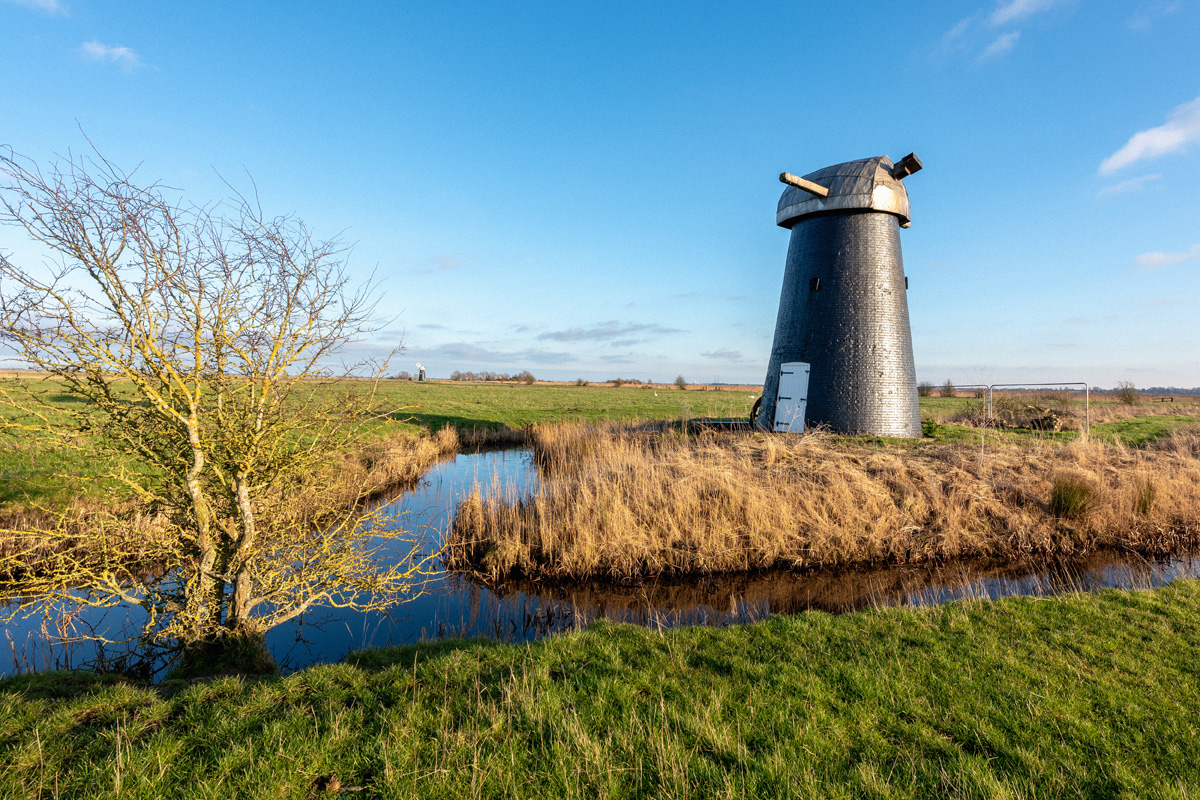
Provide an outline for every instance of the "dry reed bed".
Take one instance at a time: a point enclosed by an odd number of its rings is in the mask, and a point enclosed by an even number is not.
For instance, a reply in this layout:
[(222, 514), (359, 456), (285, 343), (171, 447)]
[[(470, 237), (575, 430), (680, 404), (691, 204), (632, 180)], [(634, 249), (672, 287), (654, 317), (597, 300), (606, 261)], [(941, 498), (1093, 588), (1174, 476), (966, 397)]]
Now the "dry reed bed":
[[(484, 503), (478, 490), (459, 506), (443, 558), (450, 568), (468, 570), (493, 579), (516, 575), (536, 578), (633, 577), (878, 563), (918, 563), (960, 558), (1020, 559), (1037, 555), (1080, 555), (1111, 547), (1146, 553), (1166, 553), (1200, 540), (1200, 429), (1182, 430), (1150, 449), (1133, 449), (1082, 438), (1067, 444), (1041, 443), (995, 447), (982, 451), (978, 445), (860, 446), (829, 436), (790, 437), (755, 434), (683, 437), (613, 426), (562, 425), (534, 431), (535, 454), (547, 477), (533, 497), (496, 496)], [(1054, 510), (1055, 482), (1083, 489), (1083, 502)]]

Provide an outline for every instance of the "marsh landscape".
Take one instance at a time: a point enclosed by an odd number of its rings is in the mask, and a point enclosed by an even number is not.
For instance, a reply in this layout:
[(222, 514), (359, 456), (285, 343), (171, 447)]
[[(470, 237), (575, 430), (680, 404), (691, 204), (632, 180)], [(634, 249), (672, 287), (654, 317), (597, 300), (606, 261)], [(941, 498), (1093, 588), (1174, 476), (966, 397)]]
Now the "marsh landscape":
[(466, 4), (98, 3), (93, 0), (0, 0), (4, 124), (0, 140), (0, 798), (922, 798), (1200, 798), (1200, 280), (1195, 175), (1200, 166), (1199, 5), (1003, 0), (882, 7), (823, 4)]

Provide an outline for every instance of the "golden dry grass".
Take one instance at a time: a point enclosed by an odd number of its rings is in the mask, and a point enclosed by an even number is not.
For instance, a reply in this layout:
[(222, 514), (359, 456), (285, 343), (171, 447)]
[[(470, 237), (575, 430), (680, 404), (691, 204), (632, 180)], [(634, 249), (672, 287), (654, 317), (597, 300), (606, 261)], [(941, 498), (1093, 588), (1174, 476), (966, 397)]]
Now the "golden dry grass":
[[(798, 437), (752, 434), (708, 435), (686, 438), (620, 426), (562, 425), (535, 430), (534, 450), (547, 478), (531, 498), (498, 495), (485, 503), (478, 491), (461, 504), (450, 532), (445, 559), (448, 566), (490, 576), (567, 577), (608, 576), (613, 578), (875, 563), (918, 563), (957, 558), (1019, 559), (1035, 555), (1084, 554), (1111, 547), (1147, 553), (1166, 552), (1200, 539), (1200, 430), (1179, 431), (1152, 448), (1134, 449), (1082, 437), (1066, 445), (1047, 442), (988, 446), (953, 444), (876, 448), (821, 435)], [(1054, 514), (1051, 498), (1055, 479), (1087, 485), (1095, 499), (1085, 515), (1071, 519)], [(1147, 485), (1154, 487), (1150, 507), (1145, 505)]]

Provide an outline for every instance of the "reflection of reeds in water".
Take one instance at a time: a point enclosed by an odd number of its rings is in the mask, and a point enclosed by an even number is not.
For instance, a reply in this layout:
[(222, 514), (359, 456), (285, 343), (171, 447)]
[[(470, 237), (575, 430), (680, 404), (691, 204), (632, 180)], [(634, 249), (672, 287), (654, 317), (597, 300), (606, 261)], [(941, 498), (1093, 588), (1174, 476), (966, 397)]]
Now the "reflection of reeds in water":
[(697, 624), (720, 625), (750, 623), (773, 615), (818, 611), (837, 614), (878, 607), (935, 605), (955, 600), (1050, 595), (1110, 588), (1140, 589), (1157, 587), (1177, 578), (1200, 576), (1200, 557), (1192, 555), (1169, 559), (1145, 559), (1135, 554), (1109, 552), (1079, 558), (1013, 565), (961, 562), (935, 567), (889, 567), (796, 573), (790, 572), (738, 573), (681, 580), (657, 580), (628, 585), (588, 581), (542, 583), (514, 580), (496, 586), (494, 596), (462, 578), (458, 589), (471, 594), (470, 615), (458, 627), (443, 625), (435, 631), (440, 636), (486, 632), (503, 639), (536, 638), (560, 631), (579, 628), (599, 619), (663, 628)]
[[(446, 565), (497, 579), (512, 575), (560, 578), (653, 576), (892, 563), (923, 563), (965, 558), (1017, 560), (1033, 557), (1082, 555), (1108, 547), (1147, 554), (1171, 552), (1200, 538), (1200, 431), (1180, 431), (1150, 449), (1133, 449), (1082, 438), (1068, 444), (1040, 443), (991, 447), (982, 455), (977, 445), (865, 446), (822, 435), (798, 437), (729, 434), (692, 436), (611, 426), (563, 425), (534, 431), (535, 456), (548, 477), (531, 497), (484, 497), (478, 492), (459, 505), (445, 555)], [(1052, 506), (1053, 482), (1064, 475), (1095, 490), (1085, 514), (1060, 517)], [(1156, 486), (1152, 504), (1143, 501), (1147, 478)]]

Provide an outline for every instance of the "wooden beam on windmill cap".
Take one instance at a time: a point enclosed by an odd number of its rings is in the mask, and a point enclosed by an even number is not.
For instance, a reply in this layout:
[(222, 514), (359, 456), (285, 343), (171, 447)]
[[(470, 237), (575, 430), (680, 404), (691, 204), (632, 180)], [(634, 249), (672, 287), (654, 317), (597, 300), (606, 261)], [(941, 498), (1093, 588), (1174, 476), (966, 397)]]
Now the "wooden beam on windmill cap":
[(922, 169), (923, 165), (921, 161), (914, 153), (910, 153), (894, 164), (892, 172), (893, 176), (898, 180), (902, 180), (906, 177)]
[(810, 193), (816, 196), (824, 198), (829, 195), (829, 189), (818, 184), (787, 172), (782, 172), (779, 177), (780, 181)]

